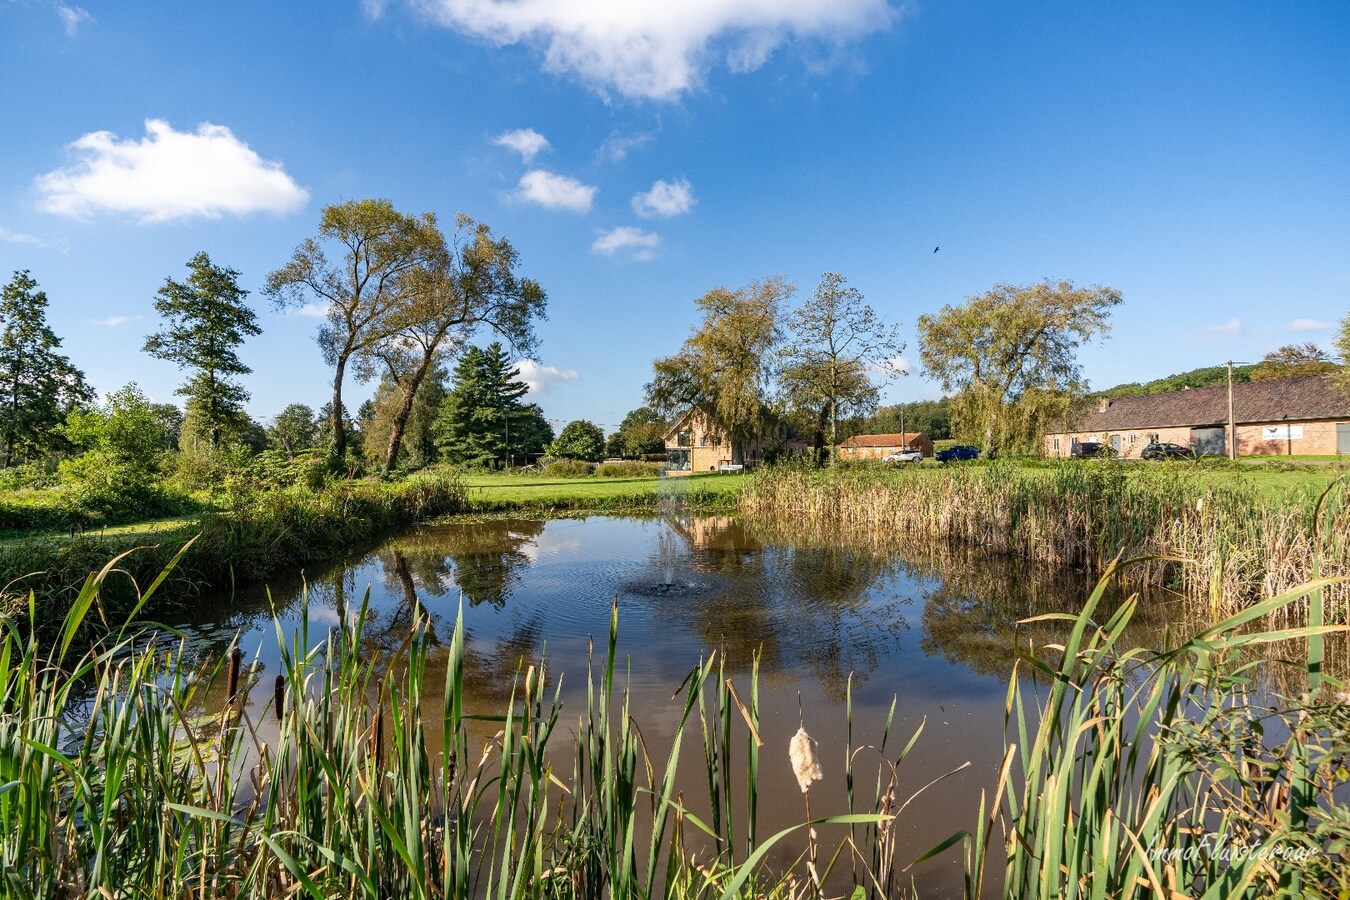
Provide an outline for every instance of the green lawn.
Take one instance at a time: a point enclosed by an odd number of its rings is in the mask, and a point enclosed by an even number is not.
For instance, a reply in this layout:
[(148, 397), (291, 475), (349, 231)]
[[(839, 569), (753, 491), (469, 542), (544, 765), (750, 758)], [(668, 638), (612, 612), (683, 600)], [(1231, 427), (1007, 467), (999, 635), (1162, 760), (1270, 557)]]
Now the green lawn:
[(730, 501), (738, 494), (744, 481), (744, 475), (708, 473), (679, 477), (594, 478), (560, 478), (541, 475), (493, 474), (472, 474), (464, 477), (469, 504), (485, 509), (502, 509), (514, 506), (604, 508), (631, 505), (650, 505), (661, 498), (691, 499), (701, 502)]

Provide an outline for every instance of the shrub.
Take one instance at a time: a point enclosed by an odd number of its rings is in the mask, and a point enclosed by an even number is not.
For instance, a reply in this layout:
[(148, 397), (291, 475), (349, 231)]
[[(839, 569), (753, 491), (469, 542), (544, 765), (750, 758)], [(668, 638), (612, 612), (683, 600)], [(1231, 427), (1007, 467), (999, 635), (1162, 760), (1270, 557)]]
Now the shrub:
[(598, 465), (593, 472), (596, 477), (607, 478), (653, 477), (659, 476), (665, 467), (664, 463), (628, 461), (608, 462)]
[(595, 472), (595, 464), (575, 460), (563, 459), (549, 462), (543, 468), (543, 473), (548, 476), (553, 477), (571, 478), (588, 477)]

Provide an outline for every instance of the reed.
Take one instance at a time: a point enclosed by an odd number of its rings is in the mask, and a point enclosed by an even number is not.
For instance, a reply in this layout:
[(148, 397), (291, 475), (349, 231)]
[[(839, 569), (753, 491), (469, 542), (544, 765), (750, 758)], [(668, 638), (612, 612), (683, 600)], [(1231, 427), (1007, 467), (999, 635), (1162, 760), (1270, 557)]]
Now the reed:
[[(993, 894), (985, 872), (1002, 864), (1002, 897), (1137, 897), (1345, 897), (1350, 891), (1350, 821), (1344, 800), (1350, 754), (1350, 695), (1310, 678), (1311, 688), (1300, 697), (1284, 698), (1253, 687), (1256, 669), (1240, 655), (1252, 646), (1279, 645), (1302, 656), (1309, 674), (1321, 669), (1318, 636), (1347, 627), (1318, 625), (1254, 632), (1253, 625), (1298, 602), (1318, 603), (1318, 595), (1345, 579), (1320, 579), (1262, 601), (1162, 653), (1133, 648), (1121, 640), (1139, 605), (1134, 597), (1097, 623), (1106, 586), (1119, 567), (1114, 561), (1080, 614), (1037, 617), (1065, 623), (1070, 629), (1064, 643), (1044, 649), (1059, 659), (1055, 666), (1031, 653), (1010, 682), (1005, 715), (1007, 741), (993, 796), (982, 806), (975, 831), (965, 836), (968, 899)], [(1006, 822), (1001, 859), (989, 850), (997, 822)]]
[[(17, 898), (147, 896), (172, 898), (391, 897), (800, 897), (815, 878), (767, 865), (768, 851), (807, 828), (839, 843), (820, 857), (820, 880), (843, 874), (834, 859), (875, 859), (849, 828), (875, 836), (892, 815), (850, 799), (848, 814), (818, 818), (764, 837), (755, 823), (758, 782), (758, 666), (740, 688), (727, 676), (716, 653), (694, 666), (680, 689), (682, 713), (672, 746), (653, 754), (634, 720), (618, 667), (618, 608), (613, 608), (604, 652), (593, 658), (571, 745), (561, 737), (561, 684), (543, 662), (518, 668), (504, 709), (470, 709), (463, 615), (446, 642), (438, 643), (420, 606), (400, 647), (382, 656), (363, 641), (364, 605), (312, 646), (307, 617), (294, 635), (277, 630), (281, 668), (257, 705), (247, 700), (261, 670), (232, 652), (220, 663), (197, 664), (171, 633), (117, 629), (93, 646), (81, 649), (82, 619), (97, 606), (100, 587), (127, 559), (117, 558), (86, 580), (55, 642), (45, 643), (5, 622), (0, 643), (0, 895)], [(709, 794), (706, 807), (675, 793), (682, 743), (701, 739)], [(133, 614), (150, 604), (169, 576), (168, 569), (142, 593)], [(893, 876), (865, 871), (866, 883), (881, 884)]]
[[(1301, 495), (1274, 502), (1240, 483), (1217, 484), (1175, 467), (1157, 470), (1108, 464), (1093, 466), (1070, 463), (1030, 468), (1013, 464), (920, 471), (813, 470), (785, 465), (749, 475), (740, 505), (748, 512), (803, 523), (803, 527), (831, 527), (872, 532), (900, 548), (938, 541), (979, 547), (983, 552), (1016, 556), (1052, 568), (1075, 568), (1099, 575), (1116, 556), (1147, 559), (1127, 574), (1139, 588), (1171, 588), (1209, 606), (1212, 622), (1317, 577), (1350, 575), (1350, 508), (1342, 479), (1318, 503)], [(1350, 622), (1350, 588), (1339, 585), (1327, 588), (1323, 603), (1328, 622)], [(1305, 599), (1271, 612), (1284, 625), (1307, 619), (1308, 605)]]

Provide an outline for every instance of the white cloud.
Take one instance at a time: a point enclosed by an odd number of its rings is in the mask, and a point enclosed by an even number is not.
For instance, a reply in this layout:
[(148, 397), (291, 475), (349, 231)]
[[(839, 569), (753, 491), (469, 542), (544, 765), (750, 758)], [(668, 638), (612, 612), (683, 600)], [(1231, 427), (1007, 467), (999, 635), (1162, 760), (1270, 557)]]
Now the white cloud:
[(328, 311), (328, 307), (322, 304), (311, 302), (297, 307), (290, 308), (286, 311), (290, 315), (317, 318), (326, 318)]
[(641, 218), (671, 217), (688, 213), (696, 203), (690, 184), (687, 180), (672, 182), (656, 180), (649, 191), (635, 194), (631, 202), (634, 212)]
[(589, 212), (598, 188), (583, 183), (575, 179), (540, 169), (528, 171), (520, 180), (516, 198), (538, 204), (547, 208), (565, 210), (581, 213)]
[(92, 324), (95, 324), (110, 328), (116, 327), (131, 321), (134, 317), (123, 315), (114, 315), (112, 316), (90, 320)]
[(493, 141), (494, 145), (505, 147), (518, 153), (526, 164), (530, 164), (538, 154), (550, 147), (549, 141), (542, 135), (532, 129), (519, 129), (501, 134)]
[(600, 232), (591, 249), (595, 252), (611, 256), (626, 254), (632, 259), (645, 261), (654, 258), (661, 241), (659, 235), (629, 226), (623, 226)]
[(543, 48), (545, 71), (572, 74), (602, 93), (612, 88), (625, 96), (669, 100), (699, 85), (709, 64), (720, 54), (732, 72), (748, 72), (761, 66), (779, 46), (792, 39), (816, 39), (834, 43), (889, 27), (900, 12), (886, 0), (629, 0), (406, 0), (409, 4), (442, 25), (498, 45), (525, 44)]
[(1294, 320), (1290, 323), (1289, 328), (1294, 331), (1318, 331), (1329, 330), (1334, 326), (1330, 323), (1310, 318), (1299, 318)]
[(1249, 331), (1239, 318), (1234, 317), (1222, 324), (1205, 326), (1205, 331), (1211, 335), (1220, 336), (1241, 337), (1249, 335)]
[(884, 376), (890, 377), (909, 376), (913, 371), (912, 362), (902, 355), (898, 355), (878, 362), (872, 368)]
[(519, 379), (528, 385), (530, 394), (545, 394), (556, 384), (576, 380), (579, 376), (578, 372), (571, 369), (561, 370), (552, 366), (544, 366), (533, 360), (525, 359), (513, 364), (520, 371)]
[(654, 140), (654, 135), (650, 133), (639, 133), (630, 135), (624, 135), (614, 134), (603, 143), (597, 152), (598, 158), (613, 162), (623, 161), (631, 152), (649, 144)]
[(76, 35), (81, 25), (92, 20), (91, 13), (79, 6), (68, 6), (58, 2), (55, 9), (61, 19), (67, 35), (72, 37)]
[(165, 120), (147, 119), (145, 139), (121, 139), (107, 131), (88, 133), (68, 147), (78, 159), (75, 165), (39, 176), (35, 181), (42, 211), (83, 219), (100, 212), (131, 215), (143, 222), (160, 222), (194, 217), (213, 218), (257, 212), (292, 213), (305, 205), (310, 195), (284, 172), (281, 163), (264, 160), (226, 127), (203, 122), (195, 132), (177, 132)]
[(23, 233), (14, 232), (0, 226), (0, 242), (23, 245), (40, 246), (44, 243), (35, 236)]

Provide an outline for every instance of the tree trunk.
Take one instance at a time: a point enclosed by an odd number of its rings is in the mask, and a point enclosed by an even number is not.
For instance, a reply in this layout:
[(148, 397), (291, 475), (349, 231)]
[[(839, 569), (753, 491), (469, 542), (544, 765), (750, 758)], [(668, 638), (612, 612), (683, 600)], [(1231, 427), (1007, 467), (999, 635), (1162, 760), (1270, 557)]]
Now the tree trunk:
[(343, 417), (342, 394), (342, 386), (347, 359), (346, 355), (338, 357), (333, 387), (332, 407), (330, 413), (330, 421), (332, 428), (331, 458), (335, 461), (341, 462), (345, 455), (347, 436)]
[(404, 385), (404, 395), (392, 422), (389, 440), (386, 451), (384, 471), (387, 475), (393, 470), (401, 450), (401, 440), (405, 430), (407, 421), (415, 404), (416, 393), (432, 364), (435, 350), (424, 354), (423, 360)]

